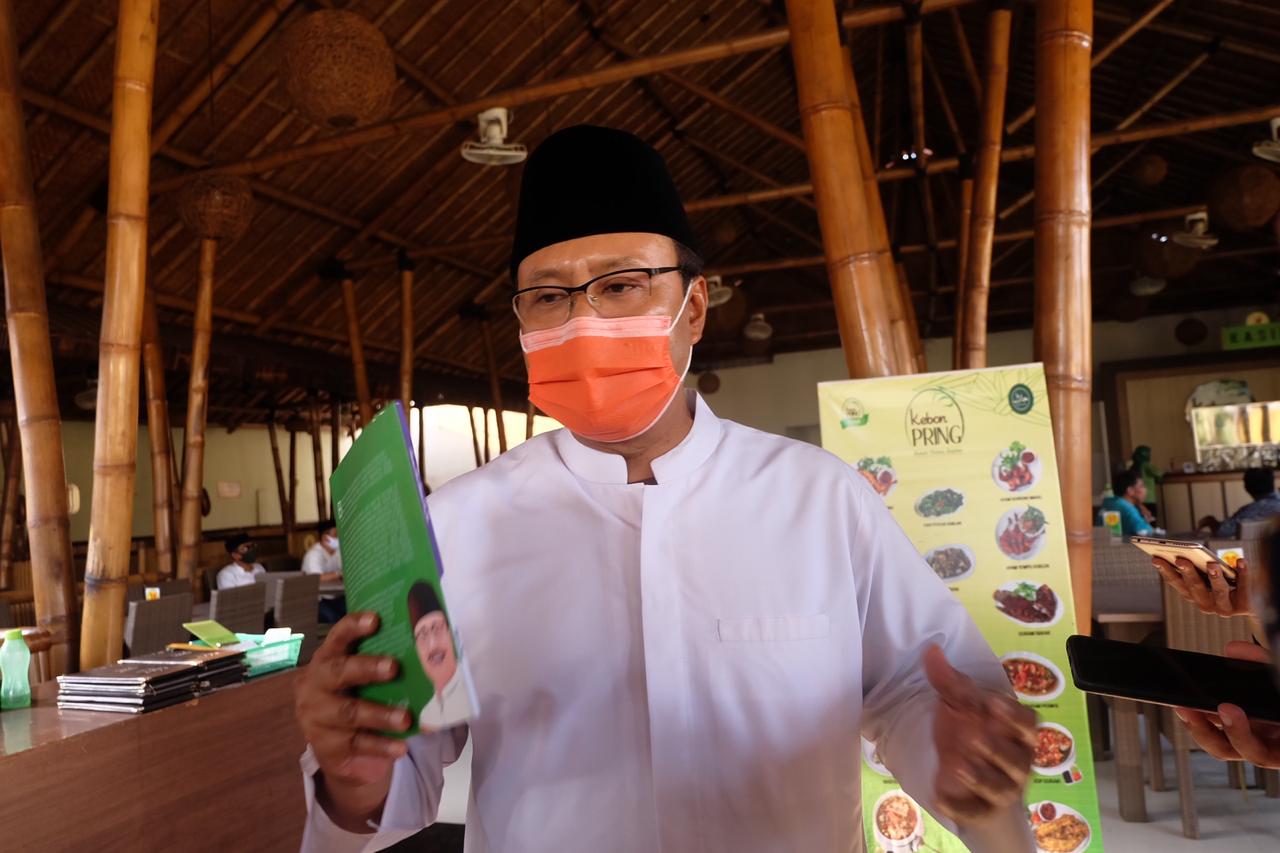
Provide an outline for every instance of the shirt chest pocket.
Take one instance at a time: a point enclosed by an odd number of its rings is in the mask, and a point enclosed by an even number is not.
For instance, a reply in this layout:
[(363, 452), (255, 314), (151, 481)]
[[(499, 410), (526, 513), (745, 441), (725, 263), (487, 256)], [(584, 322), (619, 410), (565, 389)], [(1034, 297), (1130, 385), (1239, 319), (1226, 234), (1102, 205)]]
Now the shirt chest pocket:
[(723, 643), (780, 643), (822, 639), (830, 635), (830, 618), (824, 613), (805, 616), (769, 616), (738, 618), (717, 618), (718, 640)]

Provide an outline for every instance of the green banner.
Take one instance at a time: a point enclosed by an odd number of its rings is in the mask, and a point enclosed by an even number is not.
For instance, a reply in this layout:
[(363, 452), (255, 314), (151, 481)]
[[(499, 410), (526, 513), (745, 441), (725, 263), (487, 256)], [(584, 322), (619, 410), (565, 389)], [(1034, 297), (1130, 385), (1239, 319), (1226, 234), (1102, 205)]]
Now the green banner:
[(1267, 323), (1263, 324), (1229, 326), (1222, 329), (1222, 345), (1224, 350), (1239, 350), (1280, 346), (1280, 323)]
[[(824, 383), (818, 386), (823, 446), (855, 467), (878, 493), (934, 571), (967, 608), (1003, 663), (1018, 698), (1039, 714), (1036, 761), (1027, 796), (1027, 818), (1044, 853), (1101, 853), (1103, 844), (1084, 695), (1070, 683), (1064, 640), (1074, 632), (1075, 617), (1047, 391), (1041, 364), (1002, 368)], [(874, 745), (864, 741), (862, 789), (868, 850), (963, 852), (965, 845), (911, 802), (878, 759)]]

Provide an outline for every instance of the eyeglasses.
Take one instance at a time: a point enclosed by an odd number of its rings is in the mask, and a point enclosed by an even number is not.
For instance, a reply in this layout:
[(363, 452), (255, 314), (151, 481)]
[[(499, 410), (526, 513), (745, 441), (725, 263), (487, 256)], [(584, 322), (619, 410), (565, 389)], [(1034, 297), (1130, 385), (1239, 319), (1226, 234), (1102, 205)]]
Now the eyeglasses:
[(617, 318), (644, 314), (653, 304), (653, 277), (684, 271), (679, 265), (667, 267), (626, 269), (606, 273), (576, 287), (542, 286), (527, 288), (516, 293), (511, 304), (525, 331), (538, 331), (557, 327), (567, 322), (572, 315), (574, 295), (581, 292), (600, 317)]

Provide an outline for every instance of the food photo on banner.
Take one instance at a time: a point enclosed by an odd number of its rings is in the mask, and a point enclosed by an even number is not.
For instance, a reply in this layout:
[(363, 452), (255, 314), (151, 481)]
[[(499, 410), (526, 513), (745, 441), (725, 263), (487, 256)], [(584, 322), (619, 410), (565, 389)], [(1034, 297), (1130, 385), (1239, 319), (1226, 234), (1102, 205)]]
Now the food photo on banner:
[[(1103, 846), (1084, 695), (1069, 682), (1065, 641), (1075, 630), (1075, 616), (1046, 384), (1041, 364), (823, 383), (818, 384), (822, 445), (852, 466), (884, 501), (929, 566), (966, 607), (1002, 663), (1016, 697), (1039, 714), (1032, 778), (1027, 790), (1026, 815), (1041, 853), (1101, 853)], [(903, 792), (879, 758), (874, 743), (863, 740), (863, 808), (868, 850), (962, 852), (964, 845)]]

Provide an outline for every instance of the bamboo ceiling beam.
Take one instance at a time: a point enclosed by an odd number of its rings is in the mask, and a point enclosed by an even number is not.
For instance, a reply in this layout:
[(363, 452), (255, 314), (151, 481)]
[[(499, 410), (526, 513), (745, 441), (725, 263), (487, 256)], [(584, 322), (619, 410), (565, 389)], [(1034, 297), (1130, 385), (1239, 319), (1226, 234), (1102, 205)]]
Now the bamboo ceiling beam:
[(952, 366), (958, 365), (962, 362), (960, 350), (964, 320), (965, 303), (964, 288), (969, 263), (970, 233), (974, 192), (974, 180), (971, 158), (967, 158), (962, 164), (960, 175), (960, 204), (958, 215), (956, 271), (952, 314), (955, 322), (952, 334)]
[[(1205, 31), (1170, 23), (1155, 21), (1147, 27), (1154, 33), (1171, 36), (1207, 45), (1217, 43), (1222, 50), (1280, 65), (1280, 51), (1230, 38), (1220, 39), (1215, 35)], [(1126, 15), (1099, 8), (1095, 12), (1096, 19), (1122, 23), (1128, 20)]]
[(1003, 120), (1007, 87), (1009, 47), (1012, 18), (1012, 4), (1005, 2), (993, 5), (988, 16), (987, 50), (983, 91), (980, 143), (975, 152), (975, 172), (965, 265), (963, 327), (958, 330), (961, 336), (959, 369), (987, 367), (987, 313), (992, 264)]
[[(1175, 1), (1173, 0), (1157, 0), (1157, 2), (1142, 15), (1135, 19), (1120, 33), (1106, 45), (1094, 53), (1091, 58), (1091, 68), (1096, 68), (1110, 56), (1145, 28), (1163, 11)], [(1036, 108), (1034, 103), (1006, 125), (1006, 133), (1012, 135), (1034, 117)], [(1105, 18), (1100, 11), (1096, 17)]]
[[(469, 102), (410, 115), (401, 116), (307, 144), (269, 153), (240, 162), (216, 165), (212, 171), (228, 174), (249, 175), (310, 159), (360, 148), (401, 135), (472, 118), (480, 111), (495, 106), (511, 108), (618, 83), (691, 65), (724, 59), (784, 45), (789, 37), (788, 28), (781, 27), (754, 34), (733, 37), (722, 41), (610, 65), (583, 73), (488, 95)], [(859, 9), (844, 13), (840, 24), (849, 29), (889, 23), (903, 18), (903, 11), (897, 4)], [(977, 0), (929, 0), (922, 5), (925, 13), (967, 5)], [(188, 180), (188, 175), (157, 183), (154, 190), (161, 193), (176, 189)]]
[(110, 663), (119, 656), (122, 644), (125, 585), (129, 569), (138, 419), (139, 352), (147, 254), (148, 184), (150, 160), (150, 127), (159, 0), (120, 0), (112, 120), (107, 228), (108, 249), (99, 362), (99, 381), (95, 428), (93, 495), (85, 579), (84, 628), (81, 638), (80, 665), (86, 669)]
[(335, 260), (327, 265), (323, 275), (324, 280), (340, 282), (344, 309), (346, 315), (352, 363), (354, 372), (360, 418), (363, 425), (369, 424), (373, 417), (373, 409), (366, 368), (359, 316), (353, 278), (340, 262)]
[(854, 124), (851, 113), (848, 86), (833, 0), (787, 0), (786, 4), (799, 105), (811, 174), (813, 178), (827, 265), (847, 367), (851, 377), (892, 375), (895, 365), (895, 355), (888, 322), (885, 290), (887, 283), (881, 282), (867, 223), (867, 198), (862, 182)]
[(20, 47), (19, 70), (25, 70), (29, 64), (56, 33), (75, 13), (83, 0), (68, 0), (55, 6), (54, 10), (42, 24), (36, 34)]
[[(1139, 106), (1116, 124), (1113, 130), (1123, 131), (1130, 127), (1157, 105), (1192, 74), (1214, 55), (1216, 49), (1212, 46), (1196, 56)], [(1035, 192), (1034, 188), (1013, 202), (999, 213), (999, 218), (1003, 220), (1019, 210), (1032, 200)]]
[(41, 246), (29, 148), (20, 93), (17, 23), (11, 0), (0, 0), (0, 254), (5, 288), (8, 347), (12, 369), (17, 428), (10, 439), (13, 448), (20, 447), (26, 483), (27, 526), (32, 564), (32, 582), (37, 624), (52, 634), (51, 665), (55, 675), (76, 670), (79, 621), (75, 613), (74, 567), (68, 525), (67, 494), (61, 426), (53, 363)]
[(948, 14), (966, 78), (969, 84), (973, 97), (975, 105), (981, 105), (983, 98), (982, 86), (968, 38), (958, 8), (948, 9)]
[(923, 52), (924, 65), (943, 111), (944, 118), (952, 135), (956, 151), (961, 155), (967, 153), (964, 137), (958, 122), (944, 84), (931, 57), (931, 54), (925, 44)]
[(1036, 9), (1036, 104), (1040, 117), (1034, 132), (1040, 156), (1035, 161), (1036, 208), (1035, 223), (1035, 356), (1044, 363), (1058, 463), (1078, 631), (1089, 634), (1092, 614), (1092, 528), (1091, 437), (1092, 309), (1090, 267), (1090, 51), (1093, 27), (1092, 0), (1040, 0)]
[(925, 228), (926, 240), (930, 248), (928, 272), (928, 288), (930, 296), (926, 324), (931, 324), (934, 306), (933, 294), (937, 291), (940, 261), (937, 247), (938, 233), (932, 190), (928, 174), (925, 168), (927, 144), (924, 105), (923, 35), (919, 0), (904, 0), (903, 5), (906, 16), (905, 29), (907, 61), (908, 94), (911, 112), (912, 148), (916, 155), (915, 165), (916, 183)]

